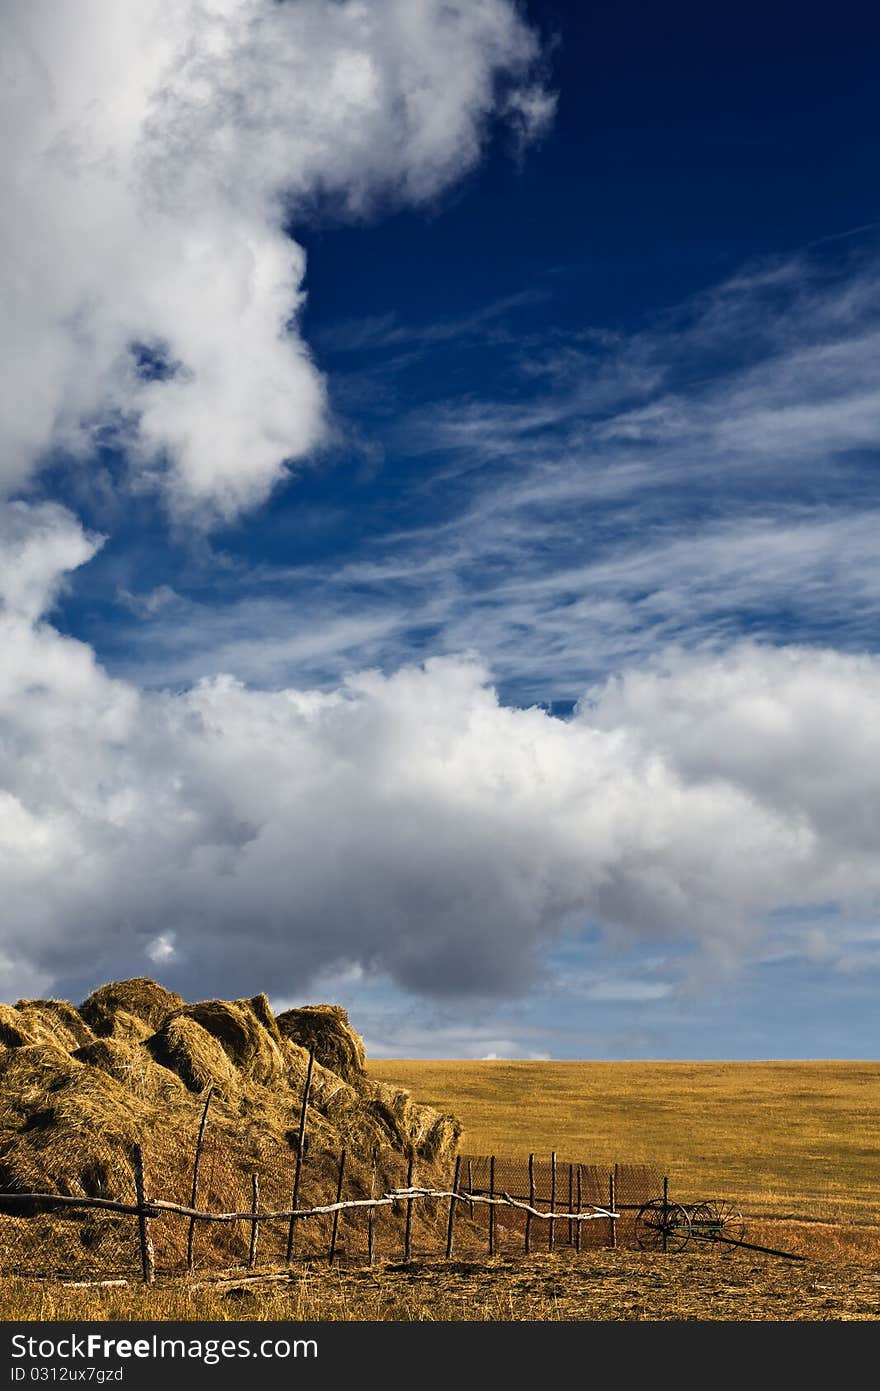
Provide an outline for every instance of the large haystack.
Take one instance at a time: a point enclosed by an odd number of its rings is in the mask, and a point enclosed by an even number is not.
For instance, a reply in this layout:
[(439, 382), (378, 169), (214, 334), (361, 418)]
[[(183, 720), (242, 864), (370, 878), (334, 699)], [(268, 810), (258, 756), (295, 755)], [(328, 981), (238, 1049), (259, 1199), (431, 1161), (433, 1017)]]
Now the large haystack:
[[(132, 1201), (132, 1146), (143, 1145), (151, 1195), (189, 1203), (195, 1140), (209, 1087), (211, 1098), (198, 1201), (215, 1209), (249, 1209), (252, 1173), (260, 1174), (262, 1210), (289, 1206), (300, 1110), (310, 1051), (315, 1057), (300, 1202), (306, 1206), (332, 1199), (341, 1150), (347, 1149), (346, 1194), (356, 1198), (403, 1182), (411, 1155), (418, 1182), (447, 1185), (460, 1131), (458, 1122), (367, 1076), (362, 1043), (340, 1007), (323, 1005), (287, 1010), (276, 1020), (266, 997), (192, 1003), (144, 978), (103, 985), (77, 1009), (64, 1001), (21, 1000), (16, 1007), (0, 1004), (0, 1190), (112, 1196)], [(90, 1250), (101, 1269), (100, 1253), (112, 1248), (122, 1265), (131, 1259), (131, 1222), (76, 1212), (68, 1216), (1, 1216), (0, 1265), (17, 1269), (15, 1231), (33, 1238), (42, 1222), (59, 1252)], [(211, 1223), (197, 1233), (202, 1264), (233, 1263), (247, 1251), (239, 1229)], [(180, 1262), (185, 1250), (182, 1221), (154, 1221), (160, 1263)], [(417, 1205), (414, 1229), (424, 1245), (442, 1242), (442, 1214)], [(327, 1249), (324, 1219), (298, 1227), (298, 1250)], [(267, 1224), (262, 1249), (267, 1260), (283, 1256), (286, 1224)], [(402, 1208), (379, 1212), (376, 1226), (398, 1247)], [(345, 1219), (352, 1242), (361, 1242), (360, 1226)]]

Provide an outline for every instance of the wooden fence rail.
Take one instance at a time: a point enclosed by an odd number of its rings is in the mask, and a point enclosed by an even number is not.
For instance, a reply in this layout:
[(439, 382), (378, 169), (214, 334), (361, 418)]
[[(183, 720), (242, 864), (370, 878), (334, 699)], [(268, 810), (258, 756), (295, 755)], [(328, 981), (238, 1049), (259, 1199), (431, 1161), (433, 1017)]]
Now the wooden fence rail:
[(171, 1201), (155, 1198), (145, 1198), (142, 1205), (95, 1197), (40, 1193), (0, 1192), (0, 1216), (7, 1202), (35, 1202), (82, 1208), (97, 1208), (140, 1218), (152, 1218), (164, 1213), (174, 1214), (197, 1221), (231, 1223), (277, 1220), (295, 1221), (355, 1209), (386, 1207), (399, 1202), (410, 1203), (418, 1200), (441, 1199), (474, 1205), (505, 1206), (524, 1211), (534, 1219), (549, 1221), (570, 1220), (574, 1222), (617, 1219), (621, 1214), (597, 1207), (588, 1212), (542, 1211), (505, 1193), (493, 1197), (474, 1192), (414, 1187), (401, 1187), (384, 1193), (378, 1197), (344, 1200), (303, 1209), (285, 1209), (255, 1213), (254, 1209), (221, 1213), (209, 1212)]
[(614, 1221), (620, 1215), (606, 1208), (592, 1207), (590, 1211), (544, 1211), (505, 1193), (489, 1195), (460, 1189), (458, 1185), (461, 1165), (457, 1163), (453, 1189), (436, 1189), (408, 1184), (368, 1198), (342, 1200), (341, 1195), (345, 1164), (345, 1151), (340, 1159), (336, 1201), (303, 1209), (259, 1210), (259, 1175), (252, 1174), (252, 1201), (249, 1211), (210, 1212), (172, 1201), (150, 1197), (146, 1194), (143, 1157), (140, 1146), (134, 1146), (133, 1159), (137, 1202), (128, 1203), (106, 1198), (47, 1193), (0, 1192), (0, 1216), (8, 1204), (39, 1204), (43, 1207), (94, 1209), (136, 1217), (137, 1223), (143, 1281), (151, 1284), (155, 1278), (155, 1258), (149, 1221), (163, 1213), (188, 1219), (187, 1270), (192, 1273), (192, 1236), (196, 1222), (232, 1224), (243, 1221), (251, 1227), (247, 1267), (255, 1268), (259, 1224), (269, 1221), (287, 1221), (291, 1230), (298, 1221), (329, 1215), (333, 1217), (329, 1257), (331, 1265), (335, 1257), (340, 1213), (366, 1209), (369, 1217), (368, 1240), (369, 1261), (373, 1262), (373, 1215), (376, 1209), (404, 1203), (406, 1215), (404, 1261), (412, 1259), (412, 1213), (415, 1202), (448, 1201), (447, 1258), (452, 1254), (454, 1213), (459, 1202), (472, 1208), (478, 1204), (488, 1207), (490, 1254), (494, 1254), (494, 1218), (496, 1207), (506, 1207), (525, 1212), (527, 1220), (555, 1221), (568, 1219), (579, 1233), (581, 1223), (596, 1220)]

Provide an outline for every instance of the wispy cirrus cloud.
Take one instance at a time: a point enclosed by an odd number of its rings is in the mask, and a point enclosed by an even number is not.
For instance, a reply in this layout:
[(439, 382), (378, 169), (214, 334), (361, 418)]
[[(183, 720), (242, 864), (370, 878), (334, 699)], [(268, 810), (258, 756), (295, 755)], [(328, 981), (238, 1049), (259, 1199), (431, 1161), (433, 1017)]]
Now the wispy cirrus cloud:
[(349, 353), (380, 353), (390, 348), (400, 347), (426, 349), (435, 344), (474, 339), (480, 343), (490, 340), (513, 342), (513, 331), (509, 324), (509, 314), (514, 310), (544, 304), (551, 298), (549, 291), (536, 288), (511, 294), (458, 318), (443, 318), (420, 324), (407, 322), (392, 310), (382, 315), (344, 321), (326, 326), (315, 338), (317, 348), (336, 354)]
[(215, 603), (145, 596), (136, 633), (126, 632), (126, 650), (110, 657), (114, 668), (151, 686), (191, 684), (207, 670), (228, 671), (251, 683), (277, 686), (293, 679), (329, 684), (342, 672), (377, 666), (388, 669), (413, 656), (462, 652), (486, 653), (496, 679), (519, 701), (576, 698), (585, 684), (608, 671), (642, 661), (672, 644), (716, 649), (745, 634), (774, 642), (795, 626), (814, 640), (854, 650), (873, 646), (880, 596), (875, 560), (880, 511), (820, 517), (794, 509), (706, 526), (690, 539), (675, 533), (648, 546), (619, 544), (602, 560), (555, 570), (527, 564), (536, 533), (529, 527), (519, 542), (507, 532), (490, 573), (485, 550), (473, 563), (462, 546), (455, 554), (440, 549), (431, 557), (355, 563), (329, 575), (311, 567), (287, 576), (291, 595), (265, 594), (251, 581), (246, 595), (218, 584)]
[[(509, 303), (502, 311), (506, 342), (480, 340), (500, 376), (496, 395), (428, 403), (380, 435), (389, 463), (357, 499), (367, 518), (377, 508), (363, 540), (305, 566), (257, 566), (244, 581), (219, 579), (216, 594), (230, 621), (226, 634), (215, 615), (165, 613), (133, 635), (128, 671), (179, 680), (203, 661), (244, 677), (334, 681), (340, 672), (374, 664), (388, 670), (413, 656), (474, 651), (486, 660), (508, 699), (524, 702), (577, 697), (586, 683), (668, 646), (720, 647), (744, 635), (771, 642), (797, 638), (852, 650), (873, 646), (880, 596), (874, 559), (880, 507), (874, 462), (880, 441), (880, 264), (866, 253), (832, 266), (803, 257), (743, 273), (627, 335), (517, 331), (527, 306)], [(233, 635), (248, 628), (261, 639), (259, 654)], [(311, 645), (297, 636), (306, 622), (323, 637)], [(204, 615), (203, 639), (188, 645)]]

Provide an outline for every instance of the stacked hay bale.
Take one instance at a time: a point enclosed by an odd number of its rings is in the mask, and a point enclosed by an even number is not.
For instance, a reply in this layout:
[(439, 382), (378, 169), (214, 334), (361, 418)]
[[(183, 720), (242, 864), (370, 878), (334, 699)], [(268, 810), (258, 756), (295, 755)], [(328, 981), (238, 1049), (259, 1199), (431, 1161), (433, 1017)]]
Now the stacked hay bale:
[[(131, 1155), (135, 1143), (144, 1149), (149, 1196), (190, 1203), (195, 1142), (208, 1092), (210, 1104), (201, 1160), (198, 1205), (209, 1211), (246, 1211), (251, 1207), (252, 1175), (259, 1175), (261, 1211), (289, 1207), (298, 1141), (298, 1121), (310, 1054), (315, 1058), (299, 1203), (302, 1208), (333, 1200), (341, 1151), (346, 1149), (345, 1197), (365, 1197), (403, 1184), (411, 1155), (417, 1183), (448, 1187), (460, 1130), (458, 1121), (412, 1101), (408, 1093), (373, 1081), (366, 1076), (363, 1044), (338, 1005), (308, 1006), (274, 1016), (266, 996), (189, 1004), (153, 981), (140, 978), (103, 985), (77, 1009), (63, 1000), (20, 1000), (15, 1007), (0, 1004), (0, 1190), (134, 1198)], [(0, 1269), (136, 1269), (136, 1222), (79, 1210), (24, 1212), (21, 1205), (0, 1202)], [(196, 1264), (200, 1267), (241, 1263), (247, 1256), (250, 1226), (200, 1223), (195, 1233)], [(152, 1222), (159, 1268), (179, 1268), (186, 1253), (187, 1220), (163, 1216)], [(446, 1213), (419, 1202), (413, 1212), (414, 1249), (438, 1249)], [(400, 1256), (403, 1204), (377, 1212), (374, 1231), (380, 1254)], [(326, 1252), (330, 1218), (297, 1223), (297, 1253)], [(365, 1249), (367, 1217), (363, 1211), (342, 1219), (338, 1248), (354, 1256)], [(260, 1224), (261, 1261), (282, 1260), (287, 1240), (286, 1222)]]

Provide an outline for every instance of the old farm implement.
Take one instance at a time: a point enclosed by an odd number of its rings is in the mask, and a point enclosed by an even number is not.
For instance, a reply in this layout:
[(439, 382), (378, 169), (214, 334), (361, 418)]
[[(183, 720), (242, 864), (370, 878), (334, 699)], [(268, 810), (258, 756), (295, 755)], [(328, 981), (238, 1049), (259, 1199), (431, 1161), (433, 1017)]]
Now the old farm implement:
[(803, 1256), (745, 1241), (745, 1223), (741, 1212), (730, 1201), (714, 1198), (688, 1203), (673, 1202), (665, 1192), (664, 1196), (650, 1200), (641, 1207), (635, 1219), (635, 1233), (638, 1246), (644, 1251), (681, 1252), (693, 1241), (718, 1249), (725, 1248), (729, 1251), (737, 1247), (793, 1260), (804, 1260)]

